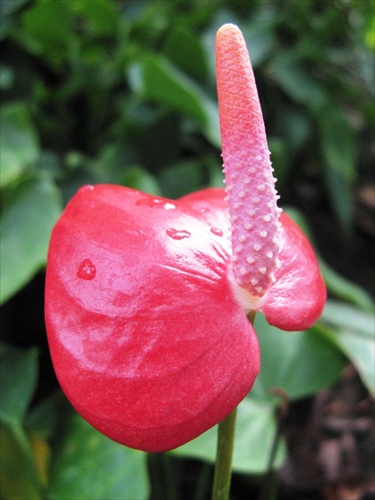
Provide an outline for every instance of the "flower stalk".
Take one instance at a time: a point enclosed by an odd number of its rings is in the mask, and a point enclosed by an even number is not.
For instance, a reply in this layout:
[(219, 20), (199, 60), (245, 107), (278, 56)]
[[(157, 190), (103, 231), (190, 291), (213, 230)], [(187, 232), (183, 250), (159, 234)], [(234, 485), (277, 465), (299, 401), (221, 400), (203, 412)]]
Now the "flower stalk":
[(214, 477), (212, 500), (225, 500), (229, 499), (232, 468), (232, 462), (234, 443), (237, 407), (218, 425), (218, 435), (216, 459)]

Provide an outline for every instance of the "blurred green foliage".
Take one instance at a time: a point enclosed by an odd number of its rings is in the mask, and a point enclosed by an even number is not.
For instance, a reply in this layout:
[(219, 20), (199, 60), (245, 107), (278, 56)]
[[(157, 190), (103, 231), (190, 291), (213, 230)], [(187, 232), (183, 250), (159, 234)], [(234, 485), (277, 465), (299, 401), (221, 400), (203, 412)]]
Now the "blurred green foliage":
[[(374, 12), (369, 1), (261, 0), (246, 1), (154, 0), (1, 0), (0, 46), (1, 134), (1, 298), (2, 306), (1, 385), (1, 499), (18, 498), (148, 498), (149, 490), (146, 455), (117, 445), (97, 433), (70, 409), (51, 374), (42, 318), (43, 294), (38, 278), (42, 281), (50, 232), (64, 205), (82, 184), (103, 182), (120, 184), (173, 198), (207, 186), (221, 186), (220, 142), (214, 72), (214, 42), (216, 29), (225, 22), (238, 23), (246, 39), (256, 76), (281, 198), (290, 199), (300, 178), (311, 175), (323, 191), (338, 225), (347, 231), (353, 224), (353, 189), (361, 168), (368, 168), (371, 161), (368, 144), (374, 125)], [(335, 381), (349, 359), (357, 368), (367, 389), (374, 393), (372, 301), (365, 292), (321, 262), (330, 293), (342, 302), (330, 302), (317, 326), (299, 335), (276, 332), (260, 318), (256, 321), (262, 344), (262, 372), (252, 393), (240, 406), (237, 443), (234, 467), (241, 472), (261, 474), (266, 470), (276, 430), (274, 413), (279, 401), (268, 393), (270, 388), (282, 386), (291, 400), (314, 394)], [(214, 460), (215, 433), (213, 429), (171, 455)], [(281, 441), (274, 465), (279, 467), (285, 455), (285, 443)]]

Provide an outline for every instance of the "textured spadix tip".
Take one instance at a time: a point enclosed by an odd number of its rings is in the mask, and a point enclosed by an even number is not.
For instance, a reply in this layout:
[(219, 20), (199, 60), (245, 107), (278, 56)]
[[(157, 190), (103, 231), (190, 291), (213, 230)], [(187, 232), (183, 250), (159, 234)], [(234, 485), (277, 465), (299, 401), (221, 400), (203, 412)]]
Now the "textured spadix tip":
[(231, 224), (232, 260), (234, 276), (239, 286), (244, 288), (254, 297), (263, 297), (274, 280), (274, 273), (278, 264), (278, 255), (280, 244), (277, 200), (277, 196), (263, 118), (254, 76), (245, 41), (239, 28), (232, 24), (226, 24), (218, 30), (216, 40), (216, 63), (217, 85), (225, 180)]

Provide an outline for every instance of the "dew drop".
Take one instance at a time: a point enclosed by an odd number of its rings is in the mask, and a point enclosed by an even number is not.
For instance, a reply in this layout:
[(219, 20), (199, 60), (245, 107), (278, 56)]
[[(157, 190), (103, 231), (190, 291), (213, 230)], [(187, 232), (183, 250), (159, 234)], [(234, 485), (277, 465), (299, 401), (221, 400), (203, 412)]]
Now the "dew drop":
[(217, 236), (223, 236), (223, 233), (221, 229), (214, 227), (213, 227), (210, 229), (213, 234)]
[(177, 230), (172, 228), (168, 228), (166, 231), (167, 235), (176, 240), (181, 240), (187, 238), (191, 237), (191, 233), (185, 230)]
[(145, 205), (151, 208), (157, 208), (161, 209), (170, 210), (174, 209), (177, 207), (173, 204), (168, 202), (165, 202), (165, 200), (155, 198), (151, 198), (147, 197), (148, 198), (142, 198), (137, 201), (136, 200), (136, 205), (139, 206)]
[(82, 192), (92, 191), (94, 190), (94, 186), (92, 185), (87, 185), (83, 186), (80, 190)]
[(87, 280), (91, 280), (95, 278), (96, 272), (96, 268), (90, 259), (84, 259), (80, 264), (77, 272), (77, 276), (82, 279)]
[(170, 203), (165, 203), (164, 208), (166, 210), (172, 210), (176, 208), (176, 206), (174, 204)]

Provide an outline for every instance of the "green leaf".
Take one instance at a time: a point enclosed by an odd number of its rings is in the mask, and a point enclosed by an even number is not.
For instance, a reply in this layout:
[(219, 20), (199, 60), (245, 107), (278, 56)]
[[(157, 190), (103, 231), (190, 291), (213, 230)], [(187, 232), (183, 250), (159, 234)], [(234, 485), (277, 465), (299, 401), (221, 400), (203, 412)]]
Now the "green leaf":
[(244, 24), (243, 34), (248, 48), (249, 48), (250, 57), (253, 68), (256, 68), (265, 61), (268, 56), (271, 55), (277, 45), (277, 41), (275, 37), (276, 32), (275, 27), (275, 22), (277, 18), (272, 10), (276, 7), (268, 3), (264, 3), (262, 8), (252, 16), (252, 18), (249, 24)]
[(160, 195), (160, 189), (158, 184), (155, 178), (149, 173), (140, 167), (135, 166), (126, 169), (121, 179), (121, 184), (141, 191), (145, 193), (148, 193), (156, 195)]
[(171, 165), (164, 169), (160, 176), (160, 182), (162, 186), (164, 195), (172, 199), (176, 199), (200, 188), (203, 181), (202, 170), (202, 166), (199, 161), (187, 161)]
[(261, 354), (261, 370), (252, 390), (253, 396), (265, 401), (275, 401), (270, 392), (272, 389), (279, 388), (285, 391), (290, 400), (301, 398), (317, 393), (330, 385), (337, 380), (346, 364), (345, 358), (335, 344), (327, 338), (315, 327), (310, 330), (302, 332), (288, 332), (280, 330), (268, 324), (262, 315), (257, 314), (255, 322), (255, 329), (259, 339)]
[(45, 265), (48, 245), (52, 228), (62, 210), (62, 205), (59, 192), (53, 184), (44, 179), (38, 179), (24, 184), (17, 189), (12, 200), (5, 208), (0, 221), (1, 239), (1, 304), (7, 300), (30, 280), (35, 273)]
[(308, 67), (304, 64), (305, 55), (300, 53), (300, 48), (298, 47), (293, 51), (286, 51), (282, 52), (278, 51), (270, 66), (270, 70), (273, 77), (290, 98), (295, 101), (308, 106), (312, 110), (318, 112), (323, 109), (328, 99), (323, 86), (319, 85)]
[[(237, 415), (233, 462), (233, 469), (238, 472), (243, 472), (255, 474), (262, 474), (267, 470), (272, 448), (276, 433), (276, 423), (274, 415), (275, 406), (271, 404), (257, 401), (250, 397), (246, 397), (240, 404), (237, 409)], [(192, 457), (214, 462), (216, 455), (217, 431), (217, 425), (197, 438), (171, 452), (177, 455), (188, 457)], [(278, 448), (274, 465), (275, 468), (280, 467), (284, 460), (286, 452), (285, 443), (282, 439)]]
[[(312, 132), (312, 128), (310, 120), (306, 112), (302, 112), (297, 108), (287, 103), (280, 103), (278, 112), (274, 118), (277, 135), (282, 138), (289, 153), (289, 155), (285, 160), (291, 163), (290, 154), (300, 150), (306, 143)], [(284, 169), (290, 169), (290, 164), (284, 165)]]
[(354, 365), (358, 371), (364, 384), (371, 393), (375, 396), (375, 342), (374, 311), (370, 313), (365, 312), (346, 304), (333, 301), (328, 301), (322, 315), (321, 321), (329, 326), (331, 330), (330, 334), (337, 345)]
[(22, 422), (34, 393), (36, 387), (38, 372), (38, 362), (36, 349), (23, 350), (0, 343), (0, 392), (1, 396), (0, 403), (0, 417), (1, 421), (11, 424), (18, 424)]
[(112, 1), (104, 0), (76, 0), (68, 5), (74, 12), (79, 14), (84, 17), (85, 21), (90, 29), (95, 35), (104, 37), (114, 35), (118, 26), (119, 17), (115, 5)]
[(31, 500), (38, 500), (43, 498), (40, 485), (38, 480), (37, 471), (32, 456), (32, 451), (28, 440), (21, 427), (17, 426), (9, 426), (2, 424), (0, 426), (0, 440), (1, 444), (0, 453), (0, 496), (2, 500), (26, 499)]
[(147, 498), (149, 489), (147, 476), (146, 461), (147, 455), (142, 452), (125, 447), (112, 441), (97, 431), (77, 414), (73, 413), (65, 419), (65, 428), (61, 430), (61, 437), (57, 446), (53, 460), (49, 485), (49, 496), (51, 500), (65, 500), (69, 498), (77, 498), (90, 500), (94, 498), (107, 498), (113, 500), (130, 500)]
[(3, 106), (0, 112), (0, 128), (1, 132), (0, 139), (0, 185), (5, 186), (10, 182), (18, 178), (22, 172), (38, 158), (39, 152), (39, 147), (38, 138), (34, 127), (31, 121), (26, 105), (19, 103), (14, 103)]
[(172, 29), (164, 45), (163, 52), (171, 61), (183, 71), (189, 74), (198, 80), (202, 80), (207, 77), (208, 69), (208, 65), (204, 49), (200, 39), (192, 32), (185, 27), (179, 26), (172, 27)]
[(72, 2), (68, 2), (49, 0), (34, 2), (33, 6), (24, 13), (22, 19), (27, 38), (23, 43), (28, 44), (28, 49), (44, 57), (53, 65), (60, 65), (63, 61), (70, 60), (74, 49), (73, 48), (78, 41), (73, 28), (73, 14), (70, 8)]
[(371, 296), (366, 291), (356, 284), (345, 278), (332, 269), (326, 262), (319, 258), (320, 269), (328, 290), (337, 297), (359, 307), (365, 311), (372, 313), (374, 309), (374, 303)]
[(220, 138), (217, 105), (204, 93), (200, 87), (174, 66), (169, 61), (158, 55), (148, 54), (139, 62), (133, 65), (129, 73), (129, 80), (134, 90), (138, 92), (143, 99), (153, 100), (168, 105), (173, 109), (183, 114), (196, 120), (200, 125), (209, 140), (216, 145), (220, 145), (221, 141)]
[(356, 175), (355, 149), (354, 134), (352, 129), (342, 112), (333, 108), (330, 108), (319, 116), (320, 134), (320, 138), (324, 163), (323, 163), (327, 188), (330, 194), (330, 199), (336, 214), (345, 229), (351, 223), (353, 207), (352, 192), (353, 185)]
[(141, 61), (131, 68), (130, 79), (134, 89), (141, 93), (142, 97), (146, 99), (151, 99), (168, 105), (175, 109), (204, 123), (206, 119), (205, 113), (201, 105), (197, 89), (191, 80), (164, 58), (158, 55), (149, 54), (143, 57)]
[(3, 40), (8, 34), (15, 23), (17, 11), (25, 4), (30, 0), (0, 0), (0, 20), (1, 18), (0, 27), (0, 40)]
[(37, 435), (39, 438), (51, 440), (58, 434), (61, 423), (65, 418), (67, 414), (72, 410), (66, 398), (60, 389), (56, 389), (56, 391), (50, 396), (41, 400), (36, 404), (33, 405), (27, 414), (24, 424), (25, 428), (29, 434)]

